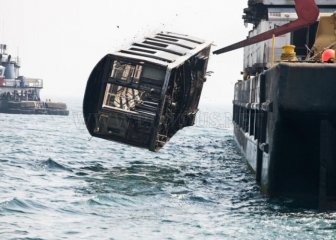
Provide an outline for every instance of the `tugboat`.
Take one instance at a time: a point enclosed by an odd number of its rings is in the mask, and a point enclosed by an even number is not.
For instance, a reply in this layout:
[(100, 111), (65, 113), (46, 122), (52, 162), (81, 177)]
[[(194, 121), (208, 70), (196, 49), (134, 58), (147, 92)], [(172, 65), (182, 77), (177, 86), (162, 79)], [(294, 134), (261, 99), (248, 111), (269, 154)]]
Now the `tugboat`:
[(19, 69), (20, 67), (19, 58), (13, 59), (10, 55), (6, 53), (7, 46), (4, 44), (0, 44), (0, 113), (17, 114), (37, 114), (60, 115), (69, 115), (69, 112), (65, 103), (46, 101), (45, 102), (40, 100), (40, 91), (43, 87), (43, 79), (28, 78), (19, 75)]
[(234, 135), (239, 146), (246, 157), (248, 164), (255, 173), (257, 182), (261, 185), (261, 190), (269, 196), (294, 199), (298, 203), (324, 210), (336, 209), (336, 67), (335, 60), (336, 38), (336, 6), (335, 1), (323, 0), (287, 0), (249, 0), (243, 19), (254, 26), (245, 40), (215, 51), (218, 55), (244, 46), (244, 63), (243, 80), (239, 80), (235, 85), (233, 105), (233, 115)]
[(180, 129), (187, 126), (193, 126), (203, 85), (206, 79), (206, 73), (211, 43), (191, 36), (167, 32), (161, 32), (131, 45), (130, 47), (105, 56), (94, 68), (87, 82), (83, 105), (83, 114), (88, 131), (93, 136), (145, 148), (154, 151), (158, 150)]

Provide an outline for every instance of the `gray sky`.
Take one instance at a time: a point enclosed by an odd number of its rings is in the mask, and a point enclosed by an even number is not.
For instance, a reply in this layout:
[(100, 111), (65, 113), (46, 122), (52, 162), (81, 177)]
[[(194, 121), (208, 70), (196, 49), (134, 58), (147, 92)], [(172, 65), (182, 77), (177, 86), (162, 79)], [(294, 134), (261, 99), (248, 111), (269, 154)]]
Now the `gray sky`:
[[(28, 77), (40, 78), (44, 80), (43, 98), (50, 97), (57, 99), (72, 96), (82, 98), (87, 79), (94, 66), (103, 56), (147, 35), (160, 31), (170, 31), (192, 35), (201, 38), (214, 41), (213, 50), (235, 42), (244, 39), (248, 30), (244, 26), (242, 18), (243, 8), (247, 7), (247, 0), (222, 1), (218, 0), (172, 0), (168, 1), (150, 0), (126, 0), (120, 1), (106, 0), (0, 0), (1, 11), (0, 20), (0, 42), (7, 44), (11, 54), (20, 56), (22, 65), (21, 74)], [(239, 77), (242, 69), (243, 53), (241, 49), (227, 54), (211, 56), (208, 70), (215, 73), (206, 82), (201, 99), (203, 103), (211, 103), (230, 104), (233, 97), (233, 84)]]

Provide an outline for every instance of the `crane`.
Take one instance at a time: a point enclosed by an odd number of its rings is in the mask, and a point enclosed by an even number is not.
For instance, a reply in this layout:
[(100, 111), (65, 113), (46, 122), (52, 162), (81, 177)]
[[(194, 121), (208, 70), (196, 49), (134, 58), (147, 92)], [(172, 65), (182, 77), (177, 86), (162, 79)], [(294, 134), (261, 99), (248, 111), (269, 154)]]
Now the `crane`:
[(212, 53), (215, 54), (221, 54), (227, 52), (247, 46), (269, 39), (270, 39), (274, 36), (279, 36), (299, 29), (303, 27), (308, 26), (316, 22), (318, 18), (319, 14), (319, 9), (316, 4), (315, 0), (295, 0), (295, 6), (296, 12), (298, 16), (298, 19), (292, 22), (283, 25), (255, 36), (254, 36), (233, 44), (217, 50)]

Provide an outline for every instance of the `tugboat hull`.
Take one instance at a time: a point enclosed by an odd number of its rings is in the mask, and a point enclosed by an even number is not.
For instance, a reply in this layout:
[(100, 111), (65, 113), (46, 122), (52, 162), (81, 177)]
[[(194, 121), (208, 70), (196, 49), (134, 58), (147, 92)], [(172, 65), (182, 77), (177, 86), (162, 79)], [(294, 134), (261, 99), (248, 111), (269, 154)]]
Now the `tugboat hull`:
[(51, 102), (31, 101), (12, 101), (0, 100), (0, 113), (15, 114), (30, 114), (51, 115), (62, 115), (66, 116), (69, 115), (69, 110), (67, 110), (66, 104), (62, 103)]

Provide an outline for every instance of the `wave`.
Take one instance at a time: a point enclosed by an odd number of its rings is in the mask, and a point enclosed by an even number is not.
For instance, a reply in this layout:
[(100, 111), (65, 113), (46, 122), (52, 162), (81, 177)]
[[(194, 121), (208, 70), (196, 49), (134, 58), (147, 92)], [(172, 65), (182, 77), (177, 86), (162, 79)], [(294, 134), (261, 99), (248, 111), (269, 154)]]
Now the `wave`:
[(50, 170), (60, 170), (65, 171), (72, 172), (72, 169), (54, 161), (53, 159), (49, 158), (48, 160), (44, 161), (42, 161), (39, 165), (44, 168)]
[(15, 212), (16, 213), (31, 213), (35, 210), (47, 209), (47, 207), (40, 203), (34, 200), (25, 200), (14, 197), (10, 200), (6, 201), (0, 203), (0, 212), (5, 213)]

